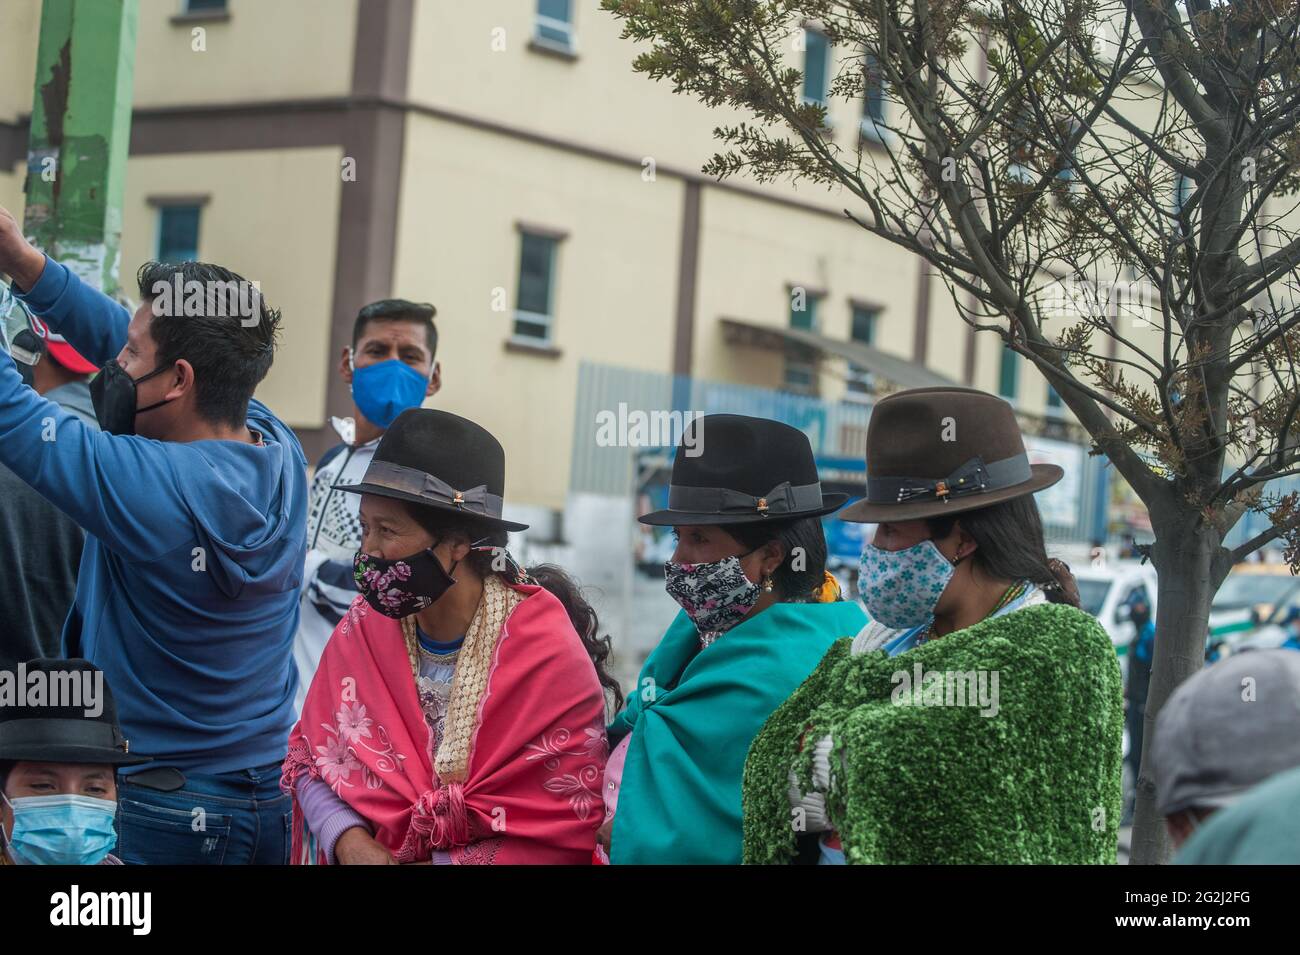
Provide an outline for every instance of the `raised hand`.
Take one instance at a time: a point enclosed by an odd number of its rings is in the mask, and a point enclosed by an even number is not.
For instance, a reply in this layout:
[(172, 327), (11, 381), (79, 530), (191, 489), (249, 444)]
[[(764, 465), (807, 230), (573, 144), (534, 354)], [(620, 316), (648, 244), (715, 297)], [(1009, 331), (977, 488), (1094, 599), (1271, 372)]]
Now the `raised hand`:
[(8, 274), (21, 289), (28, 290), (38, 281), (44, 268), (45, 258), (43, 254), (29, 243), (23, 233), (21, 224), (5, 207), (0, 207), (0, 271)]

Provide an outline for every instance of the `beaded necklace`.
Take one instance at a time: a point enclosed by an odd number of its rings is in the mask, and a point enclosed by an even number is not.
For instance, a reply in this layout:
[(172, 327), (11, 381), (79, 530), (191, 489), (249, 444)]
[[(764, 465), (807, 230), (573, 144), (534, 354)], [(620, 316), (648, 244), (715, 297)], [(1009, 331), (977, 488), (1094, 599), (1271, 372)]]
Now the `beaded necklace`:
[[(1015, 582), (1007, 588), (997, 603), (986, 616), (984, 620), (993, 616), (1011, 602), (1019, 597), (1026, 589), (1026, 584), (1022, 582)], [(926, 631), (917, 638), (915, 646), (919, 646), (932, 639), (936, 638), (934, 620), (932, 619)]]

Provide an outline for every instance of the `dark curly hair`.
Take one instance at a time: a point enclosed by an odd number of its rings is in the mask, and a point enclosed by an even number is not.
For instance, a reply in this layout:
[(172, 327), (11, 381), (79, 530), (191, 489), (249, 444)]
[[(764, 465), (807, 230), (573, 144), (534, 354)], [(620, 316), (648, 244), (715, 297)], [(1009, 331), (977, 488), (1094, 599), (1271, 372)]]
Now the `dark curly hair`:
[[(136, 273), (141, 300), (151, 304), (153, 315), (149, 330), (156, 345), (159, 368), (183, 359), (194, 368), (196, 409), (199, 416), (210, 423), (240, 428), (246, 421), (248, 405), (256, 389), (272, 367), (281, 317), (279, 311), (269, 307), (254, 284), (226, 268), (206, 263), (189, 261), (181, 263), (146, 262)], [(196, 289), (203, 291), (201, 308), (195, 309), (190, 304), (190, 291)]]

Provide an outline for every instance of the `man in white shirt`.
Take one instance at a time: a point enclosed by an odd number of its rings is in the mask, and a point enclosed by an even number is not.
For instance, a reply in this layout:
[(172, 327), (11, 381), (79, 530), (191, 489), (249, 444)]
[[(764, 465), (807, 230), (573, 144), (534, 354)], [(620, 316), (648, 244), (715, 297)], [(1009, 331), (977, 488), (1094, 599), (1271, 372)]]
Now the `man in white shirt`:
[(434, 306), (390, 298), (367, 305), (358, 313), (351, 347), (343, 350), (338, 370), (352, 391), (353, 416), (330, 419), (343, 442), (327, 451), (318, 464), (310, 490), (307, 524), (308, 547), (301, 604), (301, 620), (293, 649), (300, 679), (295, 705), (299, 714), (326, 643), (357, 593), (353, 579), (353, 560), (361, 541), (358, 515), (360, 496), (336, 491), (335, 486), (359, 483), (384, 432), (402, 411), (419, 406), (441, 388), (440, 364), (436, 360), (437, 335)]

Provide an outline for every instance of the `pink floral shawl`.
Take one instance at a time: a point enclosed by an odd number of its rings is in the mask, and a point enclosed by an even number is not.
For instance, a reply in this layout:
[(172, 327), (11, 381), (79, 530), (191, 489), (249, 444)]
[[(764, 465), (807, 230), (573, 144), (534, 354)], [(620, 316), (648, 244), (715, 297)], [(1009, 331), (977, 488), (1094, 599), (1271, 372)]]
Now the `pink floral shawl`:
[[(307, 696), (301, 718), (291, 732), (281, 785), (291, 794), (304, 773), (323, 780), (371, 825), (376, 839), (401, 863), (430, 861), (434, 849), (448, 851), (454, 864), (586, 864), (592, 861), (596, 831), (604, 816), (600, 789), (607, 752), (604, 696), (591, 661), (559, 600), (541, 587), (513, 586), (524, 597), (505, 622), (496, 645), (471, 740), (467, 779), (445, 784), (435, 777), (430, 735), (420, 704), (400, 623), (377, 613), (358, 597), (331, 637)], [(306, 863), (309, 838), (296, 795), (293, 804), (293, 863)]]

